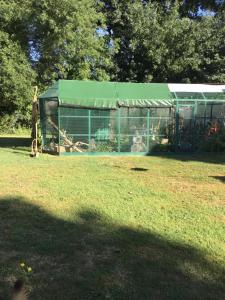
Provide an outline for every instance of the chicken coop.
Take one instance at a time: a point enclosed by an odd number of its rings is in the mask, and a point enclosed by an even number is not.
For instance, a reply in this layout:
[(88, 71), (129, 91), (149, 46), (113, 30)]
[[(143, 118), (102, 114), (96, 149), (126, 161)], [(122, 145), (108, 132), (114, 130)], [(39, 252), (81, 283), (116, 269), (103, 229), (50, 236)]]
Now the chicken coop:
[(92, 81), (60, 80), (39, 97), (40, 121), (43, 151), (60, 155), (105, 155), (124, 155), (128, 154), (135, 155), (146, 155), (155, 151), (225, 151), (225, 86), (219, 85), (187, 84), (137, 83), (100, 82)]

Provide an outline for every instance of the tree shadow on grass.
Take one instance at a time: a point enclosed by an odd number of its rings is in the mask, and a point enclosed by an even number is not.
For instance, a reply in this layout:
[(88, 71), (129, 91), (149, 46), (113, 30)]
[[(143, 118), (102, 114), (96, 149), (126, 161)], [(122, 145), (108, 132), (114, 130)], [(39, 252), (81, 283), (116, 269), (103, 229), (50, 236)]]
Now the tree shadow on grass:
[(225, 164), (225, 153), (192, 153), (172, 153), (174, 152), (168, 153), (164, 152), (160, 153), (156, 153), (152, 152), (154, 153), (149, 154), (149, 156), (153, 156), (158, 157), (169, 159), (176, 160), (184, 162), (193, 162), (193, 161), (206, 163), (219, 164)]
[(222, 182), (223, 183), (225, 183), (225, 176), (210, 176), (213, 178)]
[(27, 200), (22, 198), (0, 198), (0, 224), (1, 228), (0, 243), (0, 290), (2, 294), (8, 295), (10, 282), (20, 275), (18, 264), (24, 261), (33, 268), (32, 274), (26, 280), (32, 288), (30, 299), (34, 300), (41, 299), (47, 300), (76, 299), (172, 299), (224, 299), (225, 295), (224, 285), (225, 271), (221, 266), (209, 262), (199, 250), (176, 242), (167, 240), (153, 233), (142, 230), (137, 230), (115, 224), (110, 220), (96, 211), (85, 209), (74, 215), (73, 221), (66, 221), (53, 216), (36, 206), (29, 204)]
[(4, 148), (21, 147), (30, 147), (32, 142), (31, 138), (27, 137), (28, 138), (22, 137), (0, 137), (0, 147)]

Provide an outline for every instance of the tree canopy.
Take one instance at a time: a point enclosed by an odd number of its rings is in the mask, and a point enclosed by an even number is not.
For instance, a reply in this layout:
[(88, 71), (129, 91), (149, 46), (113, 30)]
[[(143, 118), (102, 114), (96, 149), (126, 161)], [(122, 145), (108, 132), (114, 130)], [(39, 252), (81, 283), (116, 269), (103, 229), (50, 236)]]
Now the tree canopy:
[(58, 78), (71, 79), (115, 80), (120, 81), (149, 82), (190, 82), (225, 83), (225, 0), (193, 0), (189, 1), (179, 0), (87, 0), (0, 0), (0, 61), (1, 65), (0, 74), (0, 116), (18, 116), (17, 121), (23, 124), (24, 120), (29, 120), (29, 110), (33, 91), (32, 86), (38, 85), (40, 92)]
[[(113, 75), (116, 80), (148, 82), (152, 81), (159, 82), (221, 82), (224, 72), (223, 52), (224, 46), (224, 29), (223, 20), (224, 10), (220, 2), (220, 11), (215, 1), (208, 6), (209, 2), (200, 1), (192, 1), (192, 5), (185, 16), (183, 11), (188, 9), (185, 0), (182, 4), (177, 1), (144, 1), (106, 0), (104, 6), (107, 17), (108, 32), (111, 36), (112, 40), (116, 42), (118, 48), (116, 53), (113, 57), (115, 66)], [(218, 8), (215, 10), (211, 10), (211, 14), (205, 11), (205, 16), (202, 11), (195, 19), (194, 14), (199, 7), (204, 8)], [(213, 65), (216, 63), (219, 68), (215, 68), (214, 73), (212, 73)], [(192, 13), (192, 17), (188, 16)]]
[[(21, 125), (25, 124), (29, 118), (29, 111), (31, 108), (32, 90), (33, 90), (32, 86), (35, 81), (35, 73), (32, 69), (30, 64), (26, 56), (22, 50), (18, 42), (12, 40), (7, 33), (0, 31), (0, 42), (1, 46), (0, 51), (0, 125), (5, 124), (5, 128), (10, 124), (4, 123), (2, 119), (10, 121), (11, 127), (16, 127), (18, 120)], [(14, 118), (10, 118), (11, 115)]]

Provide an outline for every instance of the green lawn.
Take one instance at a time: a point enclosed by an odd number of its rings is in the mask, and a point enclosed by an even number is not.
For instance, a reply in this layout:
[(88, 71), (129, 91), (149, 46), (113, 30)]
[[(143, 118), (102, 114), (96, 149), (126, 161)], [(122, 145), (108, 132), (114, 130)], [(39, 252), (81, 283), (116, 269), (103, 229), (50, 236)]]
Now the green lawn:
[[(225, 157), (221, 155), (197, 157), (186, 156), (156, 157), (56, 157), (42, 154), (38, 159), (28, 157), (28, 152), (21, 149), (0, 149), (0, 294), (9, 294), (9, 288), (14, 280), (19, 277), (24, 278), (31, 291), (30, 300), (116, 299), (161, 299), (205, 299), (225, 299)], [(19, 264), (24, 263), (33, 269), (31, 273)]]

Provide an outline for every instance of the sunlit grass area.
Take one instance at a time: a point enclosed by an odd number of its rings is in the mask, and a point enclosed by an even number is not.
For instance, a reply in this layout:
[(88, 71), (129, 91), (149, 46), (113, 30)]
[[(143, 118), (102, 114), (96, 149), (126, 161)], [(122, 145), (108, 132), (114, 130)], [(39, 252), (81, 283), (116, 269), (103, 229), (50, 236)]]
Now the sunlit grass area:
[[(17, 278), (22, 277), (26, 282), (31, 292), (30, 299), (209, 299), (225, 299), (225, 157), (221, 155), (213, 155), (154, 157), (56, 157), (42, 154), (38, 159), (30, 158), (27, 150), (19, 149), (0, 149), (0, 294), (9, 295), (11, 283)], [(31, 267), (33, 271), (28, 271), (26, 267)]]

